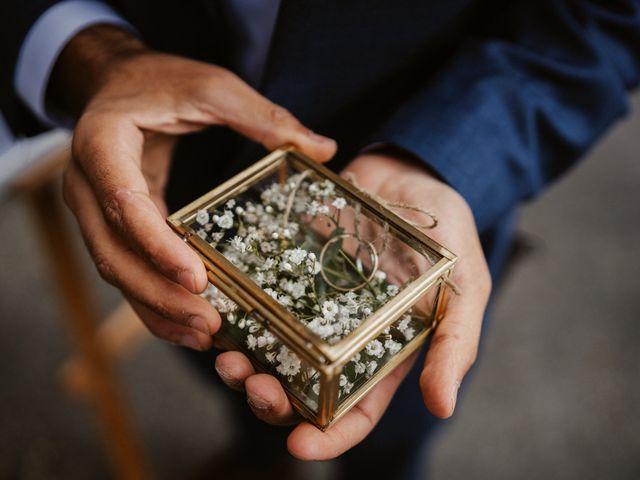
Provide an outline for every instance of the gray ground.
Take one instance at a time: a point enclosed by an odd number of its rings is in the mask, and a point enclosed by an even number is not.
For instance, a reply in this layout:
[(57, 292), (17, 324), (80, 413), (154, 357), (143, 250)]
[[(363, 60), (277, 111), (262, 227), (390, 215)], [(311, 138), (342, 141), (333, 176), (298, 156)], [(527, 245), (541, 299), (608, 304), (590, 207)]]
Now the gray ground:
[[(523, 212), (522, 229), (532, 237), (537, 250), (520, 264), (498, 296), (475, 376), (467, 382), (456, 415), (440, 435), (425, 467), (431, 479), (493, 478), (640, 479), (640, 392), (638, 355), (640, 351), (640, 189), (640, 114), (635, 115), (614, 129), (581, 166)], [(56, 382), (56, 369), (70, 351), (27, 210), (21, 201), (12, 200), (0, 206), (0, 336), (2, 343), (0, 366), (0, 478), (46, 479), (109, 478), (98, 432), (87, 404), (63, 395)], [(147, 451), (160, 478), (182, 478), (199, 469), (234, 436), (221, 397), (202, 384), (164, 345), (150, 340), (123, 365), (122, 370)], [(105, 312), (118, 302), (118, 294), (96, 280)], [(640, 108), (640, 97), (635, 98), (636, 109)]]

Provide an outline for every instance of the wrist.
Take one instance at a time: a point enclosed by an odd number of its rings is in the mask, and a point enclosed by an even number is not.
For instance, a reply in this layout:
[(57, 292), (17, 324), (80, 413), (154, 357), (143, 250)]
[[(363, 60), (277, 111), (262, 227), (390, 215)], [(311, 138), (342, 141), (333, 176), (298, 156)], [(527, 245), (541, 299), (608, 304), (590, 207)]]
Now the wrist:
[(64, 47), (53, 68), (47, 90), (47, 97), (53, 108), (78, 118), (95, 95), (109, 80), (118, 71), (121, 64), (131, 58), (150, 51), (139, 39), (129, 32), (119, 27), (111, 25), (95, 25), (81, 31)]

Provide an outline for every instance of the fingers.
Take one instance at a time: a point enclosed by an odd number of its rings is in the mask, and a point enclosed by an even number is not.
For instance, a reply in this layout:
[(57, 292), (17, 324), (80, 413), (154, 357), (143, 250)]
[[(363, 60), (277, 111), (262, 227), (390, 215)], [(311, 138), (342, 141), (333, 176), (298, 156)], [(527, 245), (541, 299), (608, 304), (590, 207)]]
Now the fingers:
[[(174, 343), (180, 343), (180, 334), (187, 331), (176, 327), (178, 325), (192, 329), (209, 336), (216, 332), (220, 325), (220, 318), (218, 314), (205, 299), (191, 293), (183, 287), (171, 281), (153, 269), (142, 259), (124, 245), (119, 238), (110, 231), (102, 216), (99, 208), (86, 181), (80, 173), (71, 166), (65, 178), (65, 198), (79, 221), (84, 239), (100, 273), (106, 280), (120, 288), (126, 295), (145, 307), (164, 321), (151, 321), (147, 324), (153, 333)], [(199, 342), (203, 347), (208, 342)]]
[(148, 187), (140, 165), (144, 138), (142, 132), (121, 115), (102, 115), (85, 115), (78, 124), (74, 138), (73, 153), (74, 159), (81, 167), (91, 185), (105, 218), (127, 243), (164, 275), (195, 293), (203, 291), (207, 284), (206, 272), (200, 259), (169, 227), (150, 196)]
[(215, 366), (217, 372), (224, 383), (233, 390), (240, 391), (244, 391), (244, 383), (247, 378), (255, 373), (253, 366), (245, 355), (236, 351), (231, 351), (218, 354), (216, 359)]
[[(463, 286), (463, 295), (451, 297), (445, 317), (434, 333), (425, 361), (425, 365), (420, 378), (420, 384), (426, 406), (435, 417), (448, 418), (453, 414), (455, 407), (459, 388), (464, 377), (475, 361), (477, 354), (482, 322), (490, 291), (490, 278), (483, 260), (478, 260), (475, 273), (467, 274), (470, 281), (459, 280)], [(467, 260), (473, 262), (472, 257)]]
[(337, 145), (335, 141), (315, 133), (303, 125), (288, 111), (284, 108), (271, 102), (233, 74), (225, 72), (210, 91), (210, 95), (206, 97), (213, 117), (222, 123), (271, 150), (291, 142), (304, 153), (318, 161), (323, 162), (332, 158), (336, 151)]
[(257, 374), (247, 378), (245, 382), (245, 387), (247, 394), (247, 401), (254, 414), (261, 420), (273, 425), (288, 425), (297, 423), (300, 419), (294, 410), (282, 386), (275, 377), (267, 374)]
[(247, 391), (247, 401), (254, 414), (261, 420), (273, 425), (289, 425), (297, 422), (301, 419), (295, 412), (282, 386), (275, 377), (267, 374), (256, 374), (255, 370), (246, 356), (236, 350), (219, 354), (217, 358), (215, 367), (222, 381), (229, 387), (237, 391)]
[(415, 353), (372, 389), (365, 398), (339, 420), (324, 432), (308, 423), (302, 423), (295, 428), (289, 436), (287, 444), (290, 452), (293, 456), (302, 460), (327, 460), (337, 457), (362, 441), (373, 429), (384, 413), (397, 389), (410, 370), (417, 357), (417, 353)]
[(173, 322), (161, 316), (143, 304), (127, 296), (127, 299), (142, 321), (153, 334), (174, 344), (200, 351), (209, 350), (212, 346), (212, 338), (210, 334), (204, 333), (198, 329)]

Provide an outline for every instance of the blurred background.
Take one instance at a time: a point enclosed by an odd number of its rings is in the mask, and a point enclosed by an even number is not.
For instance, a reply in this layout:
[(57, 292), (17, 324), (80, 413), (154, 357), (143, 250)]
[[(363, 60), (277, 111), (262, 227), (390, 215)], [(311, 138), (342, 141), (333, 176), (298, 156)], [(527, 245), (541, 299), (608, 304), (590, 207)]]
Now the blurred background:
[[(640, 479), (640, 218), (640, 95), (634, 96), (634, 113), (618, 124), (574, 171), (552, 187), (543, 197), (523, 208), (520, 229), (526, 242), (521, 256), (496, 293), (477, 366), (465, 385), (455, 416), (442, 428), (425, 457), (424, 477), (436, 480), (513, 478)], [(58, 293), (73, 266), (72, 258), (56, 252), (62, 277), (53, 277), (46, 244), (47, 222), (56, 218), (47, 196), (40, 191), (57, 167), (56, 159), (40, 168), (43, 153), (64, 140), (64, 134), (52, 133), (38, 143), (22, 143), (0, 156), (1, 200), (0, 245), (0, 337), (3, 341), (0, 371), (0, 478), (53, 479), (114, 478), (94, 406), (85, 394), (87, 380), (75, 357), (83, 329), (69, 321)], [(114, 377), (119, 382), (143, 450), (156, 477), (165, 479), (196, 478), (234, 439), (226, 403), (219, 393), (204, 384), (168, 346), (138, 330), (118, 327), (127, 310), (119, 310), (112, 329), (99, 334), (108, 340), (107, 357), (119, 359)], [(79, 256), (88, 279), (72, 300), (80, 310), (90, 294), (96, 295), (99, 314), (106, 318), (122, 303), (119, 293), (98, 279), (66, 210), (62, 212), (73, 233), (66, 245)], [(296, 466), (303, 478), (331, 478), (331, 464)]]

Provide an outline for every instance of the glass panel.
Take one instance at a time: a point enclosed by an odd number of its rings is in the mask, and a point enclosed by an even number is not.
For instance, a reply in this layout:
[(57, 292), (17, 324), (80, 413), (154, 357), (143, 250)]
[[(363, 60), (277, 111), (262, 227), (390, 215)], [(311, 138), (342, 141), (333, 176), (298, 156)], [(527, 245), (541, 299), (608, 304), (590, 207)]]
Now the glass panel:
[(280, 380), (283, 386), (313, 411), (317, 412), (318, 406), (319, 384), (320, 373), (283, 344), (281, 340), (267, 328), (254, 316), (246, 313), (214, 286), (210, 284), (203, 296), (220, 312), (223, 319), (220, 331), (213, 337), (228, 343), (228, 347), (241, 351), (257, 363), (262, 370), (273, 375)]
[[(354, 202), (349, 194), (311, 170), (295, 171), (289, 164), (256, 182), (240, 194), (224, 203), (214, 201), (196, 212), (188, 226), (288, 310), (314, 334), (330, 344), (335, 344), (358, 328), (364, 320), (388, 302), (439, 259), (434, 252), (419, 251), (410, 246), (401, 234)], [(431, 220), (423, 214), (408, 210), (415, 220), (427, 223)]]
[(340, 376), (339, 383), (338, 405), (354, 394), (384, 366), (403, 350), (410, 342), (431, 324), (431, 315), (426, 313), (420, 313), (414, 308), (411, 312), (404, 315), (375, 339), (367, 344), (362, 350), (346, 363)]

